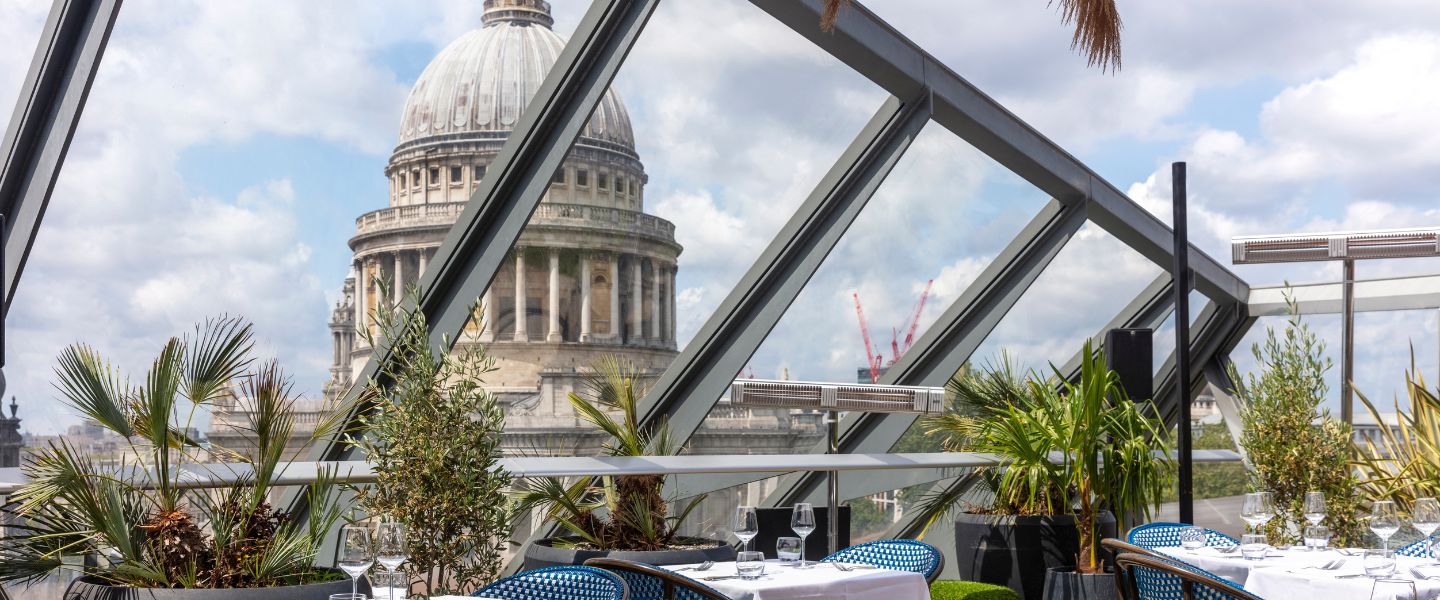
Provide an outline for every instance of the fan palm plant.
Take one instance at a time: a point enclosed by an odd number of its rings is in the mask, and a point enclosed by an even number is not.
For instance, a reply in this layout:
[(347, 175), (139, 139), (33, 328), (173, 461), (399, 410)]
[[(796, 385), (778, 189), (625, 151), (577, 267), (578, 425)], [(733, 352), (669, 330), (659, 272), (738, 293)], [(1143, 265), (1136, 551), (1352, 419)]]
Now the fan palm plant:
[[(677, 546), (679, 527), (705, 497), (697, 497), (675, 515), (670, 515), (663, 493), (665, 478), (660, 475), (629, 475), (614, 477), (582, 477), (572, 482), (551, 478), (525, 481), (516, 486), (520, 510), (542, 509), (547, 517), (588, 547), (609, 550), (664, 550)], [(602, 450), (609, 456), (660, 456), (677, 454), (681, 448), (671, 436), (666, 422), (652, 428), (639, 425), (638, 401), (643, 395), (639, 378), (633, 367), (617, 357), (604, 357), (595, 364), (593, 374), (587, 381), (588, 395), (569, 394), (568, 399), (580, 417), (598, 428), (609, 437)]]
[[(91, 347), (79, 343), (66, 348), (59, 357), (56, 386), (67, 406), (128, 442), (116, 466), (105, 466), (62, 440), (43, 449), (23, 468), (29, 482), (15, 493), (7, 510), (16, 518), (11, 535), (0, 539), (0, 582), (31, 582), (59, 569), (79, 568), (82, 573), (110, 583), (140, 587), (250, 587), (303, 582), (322, 577), (312, 566), (321, 538), (338, 516), (325, 475), (313, 487), (317, 508), (305, 525), (295, 524), (269, 506), (267, 498), (294, 426), (289, 383), (273, 361), (252, 371), (252, 326), (237, 318), (217, 318), (196, 327), (194, 334), (168, 340), (139, 385), (134, 385)], [(252, 403), (253, 423), (240, 433), (254, 445), (254, 453), (240, 453), (203, 444), (186, 433), (197, 410), (238, 390)], [(235, 484), (218, 492), (200, 493), (182, 484), (196, 474), (181, 470), (181, 464), (199, 464), (214, 456), (237, 463)], [(66, 555), (104, 555), (99, 566), (75, 567), (63, 561)], [(316, 435), (323, 435), (329, 425), (323, 423)]]
[[(1100, 66), (1102, 70), (1113, 69), (1118, 70), (1121, 65), (1121, 49), (1120, 36), (1123, 26), (1115, 0), (1059, 0), (1063, 24), (1073, 24), (1075, 28), (1072, 40), (1072, 49), (1078, 49), (1085, 53), (1089, 66)], [(853, 0), (824, 0), (820, 26), (823, 31), (832, 31), (843, 8)], [(1057, 0), (1049, 0), (1052, 5)]]

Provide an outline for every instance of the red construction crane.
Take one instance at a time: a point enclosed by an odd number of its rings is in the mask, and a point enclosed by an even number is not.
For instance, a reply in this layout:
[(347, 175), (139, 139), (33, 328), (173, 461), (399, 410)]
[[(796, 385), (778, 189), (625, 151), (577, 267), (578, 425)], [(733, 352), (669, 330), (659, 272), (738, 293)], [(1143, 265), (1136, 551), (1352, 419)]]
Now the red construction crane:
[[(933, 285), (933, 278), (927, 283), (910, 317), (903, 326), (906, 331), (902, 346), (898, 328), (892, 328), (892, 357), (888, 364), (893, 364), (906, 353), (913, 344), (920, 317)], [(871, 374), (872, 383), (878, 382), (881, 367), (885, 364), (884, 357), (873, 346), (859, 297), (857, 292), (853, 292), (853, 297), (867, 356), (867, 365)]]
[(857, 292), (852, 292), (860, 328), (867, 356), (867, 365), (870, 371), (872, 383), (878, 382), (880, 368), (883, 358), (875, 350), (872, 344), (870, 334), (865, 319), (862, 306)]

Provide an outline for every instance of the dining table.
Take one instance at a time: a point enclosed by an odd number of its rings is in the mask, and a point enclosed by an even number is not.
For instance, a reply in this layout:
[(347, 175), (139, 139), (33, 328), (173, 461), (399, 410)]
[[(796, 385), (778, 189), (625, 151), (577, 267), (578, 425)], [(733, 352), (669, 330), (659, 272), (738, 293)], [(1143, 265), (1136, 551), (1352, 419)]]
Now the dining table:
[(767, 559), (763, 576), (757, 579), (738, 578), (734, 561), (715, 563), (703, 571), (696, 569), (701, 565), (677, 565), (664, 567), (701, 582), (734, 600), (929, 600), (929, 589), (925, 576), (914, 572), (885, 569), (862, 563), (844, 563), (838, 568), (835, 563), (812, 563), (802, 568), (797, 563)]
[[(1175, 558), (1242, 585), (1245, 590), (1267, 600), (1338, 600), (1369, 599), (1375, 580), (1366, 576), (1363, 565), (1363, 549), (1308, 550), (1302, 547), (1269, 548), (1263, 558), (1256, 560), (1247, 559), (1228, 547), (1207, 547), (1194, 550), (1177, 547), (1158, 547), (1151, 550)], [(1418, 600), (1434, 600), (1440, 597), (1440, 565), (1433, 560), (1396, 555), (1396, 572), (1384, 578), (1414, 581)]]

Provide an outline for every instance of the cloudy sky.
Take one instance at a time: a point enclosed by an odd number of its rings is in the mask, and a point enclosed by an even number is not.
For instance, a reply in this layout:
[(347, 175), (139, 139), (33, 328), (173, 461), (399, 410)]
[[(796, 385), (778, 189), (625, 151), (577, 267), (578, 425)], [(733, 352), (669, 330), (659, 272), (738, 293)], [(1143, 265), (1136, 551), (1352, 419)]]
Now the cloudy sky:
[[(54, 357), (67, 344), (83, 340), (137, 375), (165, 340), (211, 314), (238, 313), (255, 321), (264, 354), (280, 358), (306, 394), (318, 394), (329, 362), (326, 322), (345, 274), (354, 216), (385, 205), (384, 167), (409, 87), (438, 49), (480, 23), (480, 1), (339, 2), (128, 0), (123, 10), (10, 316), (8, 392), (19, 397), (28, 431), (52, 434), (72, 422), (50, 386)], [(1428, 225), (1440, 222), (1434, 198), (1440, 171), (1440, 4), (1418, 0), (1263, 2), (1228, 0), (1122, 1), (1125, 67), (1114, 75), (1089, 68), (1069, 48), (1070, 32), (1043, 1), (874, 0), (872, 9), (1168, 222), (1168, 163), (1189, 161), (1193, 236), (1208, 253), (1224, 260), (1231, 235)], [(628, 105), (648, 174), (647, 210), (675, 222), (680, 243), (680, 335), (689, 338), (885, 97), (880, 90), (742, 0), (673, 1), (663, 4), (616, 83)], [(930, 324), (1045, 202), (1044, 195), (943, 129), (929, 126), (750, 365), (754, 375), (850, 381), (865, 361), (851, 295), (859, 293), (877, 346), (887, 349), (930, 278), (935, 281), (920, 326)], [(1161, 270), (1097, 228), (1086, 227), (981, 349), (985, 357), (1007, 348), (1032, 365), (1065, 359)], [(1358, 337), (1358, 385), (1373, 396), (1391, 397), (1415, 346), (1417, 359), (1433, 373), (1439, 324), (1433, 311), (1362, 315)], [(50, 3), (42, 0), (0, 2), (0, 102), (15, 98)], [(1334, 280), (1334, 266), (1235, 267), (1254, 284)], [(1435, 261), (1363, 263), (1361, 277), (1440, 271)], [(557, 31), (571, 32), (586, 2), (556, 0)], [(1338, 319), (1320, 316), (1311, 323), (1338, 344)]]

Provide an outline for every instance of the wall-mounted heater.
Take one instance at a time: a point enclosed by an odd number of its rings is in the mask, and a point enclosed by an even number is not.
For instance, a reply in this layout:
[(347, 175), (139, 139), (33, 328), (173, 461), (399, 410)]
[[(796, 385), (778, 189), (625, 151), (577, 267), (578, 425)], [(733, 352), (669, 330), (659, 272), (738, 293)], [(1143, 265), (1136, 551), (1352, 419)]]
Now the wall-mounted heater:
[[(939, 413), (945, 409), (945, 388), (880, 385), (876, 384), (844, 384), (745, 379), (733, 381), (731, 388), (730, 405), (740, 407), (802, 409), (827, 411), (828, 453), (838, 454), (838, 413), (846, 411), (920, 414)], [(830, 554), (838, 551), (839, 495), (838, 471), (830, 471), (828, 475), (828, 540)]]

